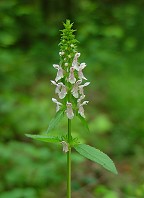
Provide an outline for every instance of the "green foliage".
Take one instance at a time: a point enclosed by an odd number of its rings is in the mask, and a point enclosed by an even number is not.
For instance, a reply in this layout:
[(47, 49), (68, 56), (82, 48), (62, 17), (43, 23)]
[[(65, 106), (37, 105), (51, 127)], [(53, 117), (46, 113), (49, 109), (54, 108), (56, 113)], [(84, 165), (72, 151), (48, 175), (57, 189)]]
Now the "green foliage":
[(112, 172), (113, 173), (117, 174), (117, 171), (113, 162), (106, 154), (99, 150), (94, 148), (95, 147), (92, 147), (88, 145), (83, 144), (79, 144), (79, 145), (73, 147), (76, 149), (77, 153), (78, 152), (83, 156), (101, 165), (106, 169)]

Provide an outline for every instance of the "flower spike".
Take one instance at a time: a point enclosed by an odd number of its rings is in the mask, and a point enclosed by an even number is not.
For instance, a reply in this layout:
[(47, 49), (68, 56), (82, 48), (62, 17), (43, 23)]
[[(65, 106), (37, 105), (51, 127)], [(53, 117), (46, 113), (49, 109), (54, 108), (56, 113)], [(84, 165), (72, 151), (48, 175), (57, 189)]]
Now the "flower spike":
[(68, 119), (73, 119), (75, 115), (79, 114), (83, 117), (85, 117), (84, 112), (84, 108), (82, 107), (88, 103), (86, 101), (82, 102), (85, 97), (84, 91), (84, 87), (88, 86), (91, 82), (87, 82), (83, 84), (82, 85), (83, 80), (87, 80), (83, 73), (84, 68), (86, 67), (86, 63), (82, 62), (80, 64), (78, 60), (81, 54), (77, 51), (77, 47), (76, 45), (78, 41), (75, 39), (75, 35), (73, 34), (74, 30), (72, 29), (72, 25), (68, 19), (64, 25), (65, 29), (62, 30), (61, 39), (60, 44), (59, 42), (60, 50), (59, 54), (60, 58), (60, 63), (58, 64), (54, 64), (53, 66), (57, 71), (56, 77), (55, 80), (51, 80), (51, 83), (56, 86), (55, 91), (55, 92), (58, 96), (58, 98), (62, 101), (60, 102), (53, 98), (52, 100), (56, 103), (56, 111), (59, 111), (62, 105)]

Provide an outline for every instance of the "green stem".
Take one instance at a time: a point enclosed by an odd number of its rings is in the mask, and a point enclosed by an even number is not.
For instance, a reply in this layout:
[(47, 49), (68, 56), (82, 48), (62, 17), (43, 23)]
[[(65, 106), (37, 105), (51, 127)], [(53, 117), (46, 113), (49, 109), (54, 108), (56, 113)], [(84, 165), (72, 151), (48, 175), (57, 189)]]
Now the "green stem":
[[(67, 198), (71, 198), (71, 148), (69, 148), (69, 151), (67, 153)], [(70, 143), (71, 139), (71, 121), (72, 120), (68, 119), (68, 143)]]

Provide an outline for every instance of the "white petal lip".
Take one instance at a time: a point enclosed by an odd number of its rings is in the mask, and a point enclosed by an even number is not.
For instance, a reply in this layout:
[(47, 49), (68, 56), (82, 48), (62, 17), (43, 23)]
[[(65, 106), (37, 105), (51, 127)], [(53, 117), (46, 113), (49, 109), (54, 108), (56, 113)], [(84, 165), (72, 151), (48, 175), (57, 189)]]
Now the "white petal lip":
[(81, 68), (79, 69), (84, 69), (86, 67), (86, 63), (81, 63), (79, 67)]
[(52, 101), (57, 104), (60, 105), (62, 105), (62, 103), (58, 102), (57, 99), (53, 98), (52, 97)]
[(56, 102), (56, 112), (58, 112), (62, 104), (63, 103), (58, 102), (55, 98), (52, 98), (52, 100), (55, 104)]
[(51, 80), (51, 83), (57, 86), (57, 83), (55, 81)]
[(90, 101), (85, 101), (80, 105), (84, 106), (82, 105), (87, 105), (89, 102)]

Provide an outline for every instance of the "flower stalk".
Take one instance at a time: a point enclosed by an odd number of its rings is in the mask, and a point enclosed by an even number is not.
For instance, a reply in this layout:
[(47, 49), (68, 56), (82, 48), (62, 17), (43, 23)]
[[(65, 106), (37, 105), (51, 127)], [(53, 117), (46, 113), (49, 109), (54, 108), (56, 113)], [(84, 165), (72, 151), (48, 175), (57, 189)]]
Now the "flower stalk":
[[(82, 80), (87, 81), (83, 73), (83, 69), (86, 67), (86, 63), (79, 63), (78, 60), (80, 56), (80, 54), (77, 50), (77, 41), (74, 34), (72, 34), (76, 31), (72, 29), (73, 24), (71, 24), (69, 20), (66, 20), (66, 24), (65, 22), (64, 25), (65, 29), (61, 30), (62, 34), (61, 33), (60, 49), (59, 56), (60, 54), (60, 61), (59, 65), (54, 63), (53, 67), (57, 70), (57, 72), (55, 80), (51, 80), (52, 84), (56, 86), (55, 91), (59, 98), (60, 102), (56, 99), (52, 98), (52, 102), (56, 103), (56, 111), (57, 112), (62, 109), (64, 109), (64, 111), (68, 119), (68, 127), (67, 142), (62, 142), (63, 146), (63, 151), (67, 153), (67, 198), (71, 198), (71, 143), (72, 139), (71, 130), (71, 121), (74, 117), (75, 116), (79, 114), (81, 117), (85, 118), (84, 110), (83, 106), (87, 104), (89, 102), (87, 101), (82, 101), (85, 97), (84, 92), (84, 87), (88, 86), (91, 82), (86, 82), (82, 85)], [(68, 150), (67, 148), (66, 144), (67, 146), (68, 144)]]
[[(71, 149), (69, 146), (69, 151), (67, 153), (67, 198), (71, 198)], [(71, 140), (71, 121), (72, 120), (68, 119), (68, 144), (70, 144)]]

